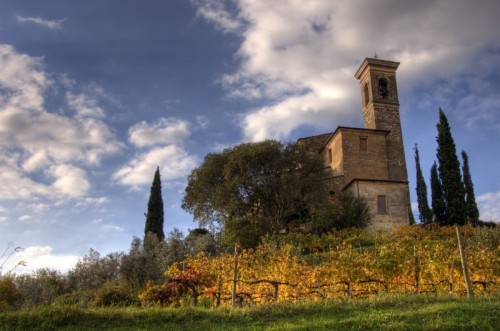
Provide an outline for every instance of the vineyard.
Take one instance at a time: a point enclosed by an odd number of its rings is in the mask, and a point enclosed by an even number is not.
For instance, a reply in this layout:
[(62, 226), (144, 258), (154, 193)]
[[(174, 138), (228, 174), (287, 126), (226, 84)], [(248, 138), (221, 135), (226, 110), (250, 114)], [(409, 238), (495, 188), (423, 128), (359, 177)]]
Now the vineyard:
[[(169, 267), (165, 274), (170, 278), (164, 285), (149, 285), (140, 297), (144, 304), (165, 306), (181, 304), (183, 300), (214, 306), (246, 305), (281, 302), (315, 301), (338, 299), (354, 299), (380, 293), (394, 294), (421, 293), (452, 294), (465, 295), (466, 291), (455, 229), (446, 227), (425, 228), (414, 226), (376, 233), (354, 229), (332, 233), (321, 237), (296, 233), (283, 236), (268, 237), (257, 249), (241, 250), (236, 247), (235, 253), (214, 257), (198, 254)], [(460, 231), (463, 235), (468, 266), (474, 293), (498, 295), (500, 276), (500, 229), (463, 227)]]

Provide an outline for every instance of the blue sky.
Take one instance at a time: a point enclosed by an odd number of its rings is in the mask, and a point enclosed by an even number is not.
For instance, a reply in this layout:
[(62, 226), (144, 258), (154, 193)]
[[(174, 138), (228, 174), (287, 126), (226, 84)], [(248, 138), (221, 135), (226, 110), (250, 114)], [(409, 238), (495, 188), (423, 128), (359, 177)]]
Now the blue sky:
[(0, 248), (11, 242), (25, 249), (11, 260), (26, 259), (29, 265), (16, 271), (26, 271), (45, 266), (65, 271), (92, 247), (102, 253), (127, 251), (133, 236), (142, 236), (149, 191), (156, 165), (161, 169), (165, 210), (165, 233), (177, 227), (185, 232), (198, 225), (180, 207), (187, 176), (208, 154), (238, 143), (272, 138), (287, 141), (335, 130), (338, 125), (363, 127), (359, 86), (353, 75), (366, 56), (402, 62), (397, 72), (401, 117), (412, 197), (415, 202), (413, 144), (418, 143), (425, 177), (435, 159), (437, 110), (441, 106), (448, 117), (457, 148), (467, 152), (482, 220), (500, 221), (500, 183), (498, 178), (500, 119), (500, 45), (498, 16), (500, 4), (497, 0), (349, 1), (168, 0), (0, 1)]

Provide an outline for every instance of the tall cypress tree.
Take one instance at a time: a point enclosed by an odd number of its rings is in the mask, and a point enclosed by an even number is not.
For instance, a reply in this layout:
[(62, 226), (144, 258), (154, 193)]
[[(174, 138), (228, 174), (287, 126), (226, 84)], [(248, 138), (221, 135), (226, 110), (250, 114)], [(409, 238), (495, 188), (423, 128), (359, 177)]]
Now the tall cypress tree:
[(477, 226), (479, 219), (479, 213), (475, 198), (474, 190), (469, 167), (468, 157), (465, 151), (463, 149), (461, 153), (463, 161), (462, 171), (463, 175), (465, 190), (465, 203), (466, 205), (468, 222), (472, 224), (473, 226)]
[(448, 121), (443, 111), (439, 108), (439, 121), (437, 125), (438, 136), (437, 137), (437, 157), (439, 164), (438, 168), (444, 196), (446, 203), (446, 212), (448, 219), (448, 224), (466, 225), (465, 190), (460, 171), (460, 164), (456, 152), (455, 144), (453, 139)]
[(422, 174), (420, 163), (418, 146), (415, 143), (415, 152), (416, 174), (416, 189), (419, 214), (420, 222), (424, 224), (428, 224), (432, 222), (432, 218), (433, 214), (431, 209), (429, 207), (427, 195), (427, 187), (424, 178)]
[(151, 188), (150, 195), (148, 203), (148, 211), (146, 215), (145, 236), (146, 236), (148, 232), (151, 232), (157, 236), (160, 240), (164, 240), (165, 237), (163, 229), (164, 217), (162, 194), (161, 184), (159, 166), (155, 173)]
[(432, 208), (434, 216), (434, 222), (435, 222), (441, 225), (447, 225), (448, 221), (446, 213), (446, 203), (443, 194), (442, 186), (438, 174), (437, 165), (435, 161), (431, 169), (431, 173), (430, 177), (431, 185), (431, 190)]

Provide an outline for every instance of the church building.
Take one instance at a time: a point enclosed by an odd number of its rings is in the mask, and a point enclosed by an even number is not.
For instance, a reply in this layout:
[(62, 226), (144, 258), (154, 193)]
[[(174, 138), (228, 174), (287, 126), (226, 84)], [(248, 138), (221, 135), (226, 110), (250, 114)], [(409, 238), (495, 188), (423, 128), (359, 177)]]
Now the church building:
[(400, 120), (398, 94), (396, 80), (396, 73), (399, 63), (375, 58), (366, 58), (355, 74), (355, 78), (359, 80), (363, 108), (364, 128), (339, 127), (333, 132), (318, 135), (299, 139), (297, 143), (302, 145), (311, 152), (321, 154), (324, 160), (326, 171), (325, 181), (330, 195), (334, 200), (336, 194), (347, 192), (356, 197), (363, 197), (368, 204), (372, 218), (368, 229), (390, 228), (396, 226), (410, 224), (410, 203), (408, 179)]

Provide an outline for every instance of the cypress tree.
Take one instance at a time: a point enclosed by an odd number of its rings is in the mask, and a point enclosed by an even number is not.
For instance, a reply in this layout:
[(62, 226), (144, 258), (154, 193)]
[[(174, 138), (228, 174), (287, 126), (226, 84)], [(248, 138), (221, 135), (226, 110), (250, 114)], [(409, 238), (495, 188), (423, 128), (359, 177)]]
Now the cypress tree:
[(146, 215), (145, 234), (145, 238), (149, 231), (150, 232), (156, 235), (160, 240), (164, 240), (165, 237), (163, 229), (164, 217), (162, 193), (159, 167), (157, 167), (152, 184), (148, 204), (148, 211)]
[(416, 189), (419, 214), (420, 222), (424, 224), (428, 224), (432, 222), (432, 211), (429, 207), (427, 195), (427, 188), (421, 169), (419, 155), (418, 147), (415, 143), (415, 152), (416, 174)]
[(443, 195), (442, 186), (438, 174), (437, 165), (435, 161), (431, 169), (430, 181), (431, 183), (431, 190), (432, 208), (434, 216), (434, 222), (435, 222), (441, 225), (447, 225), (448, 223), (446, 212), (446, 205), (445, 200)]
[(465, 189), (465, 203), (466, 205), (468, 222), (472, 224), (473, 226), (477, 226), (479, 219), (479, 213), (475, 198), (474, 190), (469, 167), (468, 157), (465, 151), (462, 149), (461, 156), (462, 154), (463, 163), (462, 170)]
[(455, 144), (453, 139), (448, 121), (443, 111), (439, 108), (439, 122), (437, 125), (438, 136), (437, 137), (437, 157), (439, 164), (438, 168), (440, 180), (442, 185), (443, 193), (446, 203), (446, 212), (449, 226), (450, 224), (466, 225), (465, 190), (460, 171), (460, 164), (456, 152)]

